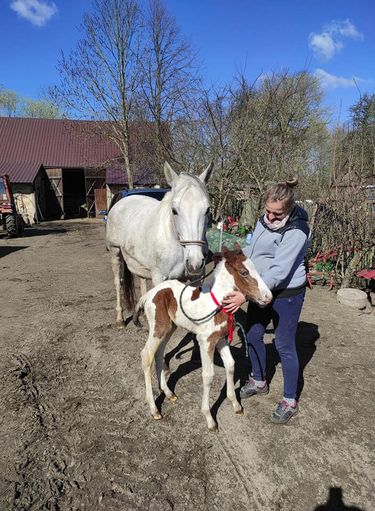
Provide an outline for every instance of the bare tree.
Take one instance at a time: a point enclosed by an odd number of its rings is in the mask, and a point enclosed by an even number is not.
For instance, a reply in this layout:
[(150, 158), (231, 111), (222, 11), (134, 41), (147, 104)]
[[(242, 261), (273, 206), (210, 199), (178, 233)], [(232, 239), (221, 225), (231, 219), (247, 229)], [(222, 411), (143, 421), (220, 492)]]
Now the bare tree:
[(175, 127), (174, 122), (180, 119), (190, 119), (190, 104), (191, 96), (197, 93), (199, 81), (195, 62), (196, 58), (188, 41), (184, 39), (174, 18), (169, 14), (160, 0), (150, 0), (148, 6), (145, 17), (145, 32), (146, 54), (142, 60), (144, 77), (143, 84), (143, 94), (150, 118), (156, 125), (158, 141), (162, 152), (178, 163), (176, 156), (171, 149), (170, 131), (165, 126)]
[(231, 143), (231, 119), (230, 115), (231, 99), (229, 87), (225, 86), (219, 89), (214, 89), (203, 92), (203, 99), (201, 111), (205, 118), (205, 132), (204, 139), (210, 153), (210, 157), (215, 163), (215, 181), (213, 182), (210, 190), (213, 209), (213, 218), (217, 221), (223, 217), (224, 212), (228, 206), (228, 201), (234, 198), (236, 192), (239, 188), (238, 177), (238, 167), (239, 161), (233, 151), (233, 147)]
[(232, 132), (233, 142), (240, 160), (244, 177), (248, 177), (262, 194), (268, 181), (289, 177), (292, 173), (297, 175), (305, 168), (312, 150), (316, 147), (321, 131), (325, 129), (325, 124), (320, 106), (321, 96), (318, 83), (312, 76), (305, 72), (290, 74), (286, 72), (281, 72), (261, 77), (256, 84), (249, 85), (244, 77), (240, 77), (238, 89), (233, 91), (232, 124), (233, 128)]
[(100, 126), (106, 126), (106, 133), (120, 148), (129, 187), (133, 188), (133, 173), (130, 154), (130, 134), (129, 125), (141, 88), (141, 60), (144, 53), (142, 42), (142, 16), (138, 5), (135, 0), (94, 0), (92, 13), (84, 15), (84, 20), (81, 27), (82, 37), (74, 51), (67, 57), (62, 53), (59, 63), (59, 69), (61, 76), (61, 84), (53, 89), (52, 95), (57, 102), (69, 110), (95, 120), (107, 120), (112, 122)]

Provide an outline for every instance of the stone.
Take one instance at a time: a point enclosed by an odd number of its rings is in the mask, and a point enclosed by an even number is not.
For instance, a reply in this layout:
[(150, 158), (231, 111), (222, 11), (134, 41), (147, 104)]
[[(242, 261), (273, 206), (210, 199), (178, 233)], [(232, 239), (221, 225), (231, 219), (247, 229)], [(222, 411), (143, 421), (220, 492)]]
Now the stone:
[(337, 301), (342, 304), (357, 309), (366, 309), (369, 303), (367, 295), (365, 292), (358, 289), (350, 288), (343, 288), (337, 291)]

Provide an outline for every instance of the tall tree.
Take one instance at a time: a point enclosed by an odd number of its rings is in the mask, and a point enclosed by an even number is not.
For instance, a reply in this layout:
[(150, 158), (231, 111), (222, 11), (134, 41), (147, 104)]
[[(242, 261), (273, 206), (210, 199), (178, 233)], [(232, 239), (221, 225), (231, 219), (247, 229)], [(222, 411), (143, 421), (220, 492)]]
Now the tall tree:
[(375, 94), (370, 95), (366, 93), (350, 108), (352, 124), (352, 138), (357, 150), (358, 156), (358, 172), (360, 176), (364, 177), (375, 174)]
[(54, 105), (48, 101), (44, 100), (40, 100), (24, 99), (22, 107), (22, 116), (32, 118), (61, 118), (62, 115), (57, 106)]
[(130, 151), (130, 135), (129, 124), (140, 93), (142, 76), (141, 61), (144, 51), (142, 36), (143, 23), (139, 6), (135, 0), (94, 0), (92, 12), (86, 13), (81, 27), (82, 37), (75, 49), (68, 57), (62, 53), (59, 63), (59, 69), (61, 76), (61, 84), (53, 89), (52, 94), (59, 104), (63, 104), (65, 108), (95, 120), (105, 120), (112, 121), (106, 124), (106, 135), (114, 141), (120, 149), (129, 186), (133, 188), (133, 172)]
[(20, 104), (21, 100), (20, 96), (12, 90), (4, 89), (0, 88), (0, 113), (3, 113), (5, 116), (12, 117), (16, 116), (19, 109)]
[[(282, 180), (297, 175), (301, 176), (316, 169), (316, 155), (326, 134), (326, 125), (324, 112), (321, 106), (322, 94), (317, 80), (307, 72), (290, 73), (286, 72), (279, 72), (260, 77), (254, 84), (249, 84), (244, 77), (240, 76), (238, 87), (234, 89), (231, 113), (232, 125), (231, 135), (233, 147), (240, 163), (239, 172), (243, 182), (250, 182), (253, 188), (258, 190), (259, 199), (270, 181)], [(258, 208), (262, 205), (259, 200)]]
[(199, 81), (197, 75), (196, 58), (188, 41), (184, 39), (174, 17), (169, 14), (160, 0), (149, 0), (145, 16), (145, 35), (146, 51), (145, 58), (142, 59), (144, 76), (143, 87), (143, 93), (150, 117), (156, 123), (158, 140), (164, 152), (174, 159), (176, 158), (171, 152), (169, 133), (165, 128), (166, 125), (171, 126), (176, 119), (189, 117), (190, 112), (187, 106), (192, 95), (197, 93)]

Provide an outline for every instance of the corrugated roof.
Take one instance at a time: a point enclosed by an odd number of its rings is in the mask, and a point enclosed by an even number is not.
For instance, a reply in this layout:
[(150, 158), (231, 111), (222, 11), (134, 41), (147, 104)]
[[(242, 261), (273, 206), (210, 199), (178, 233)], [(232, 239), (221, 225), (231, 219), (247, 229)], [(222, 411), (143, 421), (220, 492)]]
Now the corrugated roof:
[(33, 183), (33, 182), (39, 171), (42, 166), (40, 163), (27, 163), (23, 162), (19, 163), (12, 162), (14, 163), (4, 162), (0, 161), (0, 175), (8, 174), (12, 183)]
[[(120, 159), (120, 151), (116, 144), (103, 135), (95, 121), (84, 121), (60, 119), (8, 118), (0, 117), (0, 169), (6, 166), (11, 182), (30, 183), (35, 179), (35, 166), (69, 168), (107, 167)], [(149, 152), (151, 135), (154, 128), (149, 125), (141, 124), (132, 126), (130, 145), (134, 148), (132, 152), (136, 162), (141, 152)], [(139, 139), (144, 140), (143, 148), (140, 147)], [(104, 125), (110, 123), (100, 123)]]

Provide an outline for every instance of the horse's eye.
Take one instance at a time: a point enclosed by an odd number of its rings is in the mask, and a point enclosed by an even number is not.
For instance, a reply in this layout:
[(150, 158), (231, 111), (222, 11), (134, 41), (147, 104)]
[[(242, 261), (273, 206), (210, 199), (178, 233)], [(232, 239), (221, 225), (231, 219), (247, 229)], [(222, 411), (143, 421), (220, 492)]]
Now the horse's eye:
[(172, 208), (172, 211), (173, 215), (178, 215), (178, 213), (176, 209), (174, 208)]
[(245, 270), (243, 271), (242, 272), (241, 270), (240, 275), (245, 277), (249, 275), (249, 271)]

